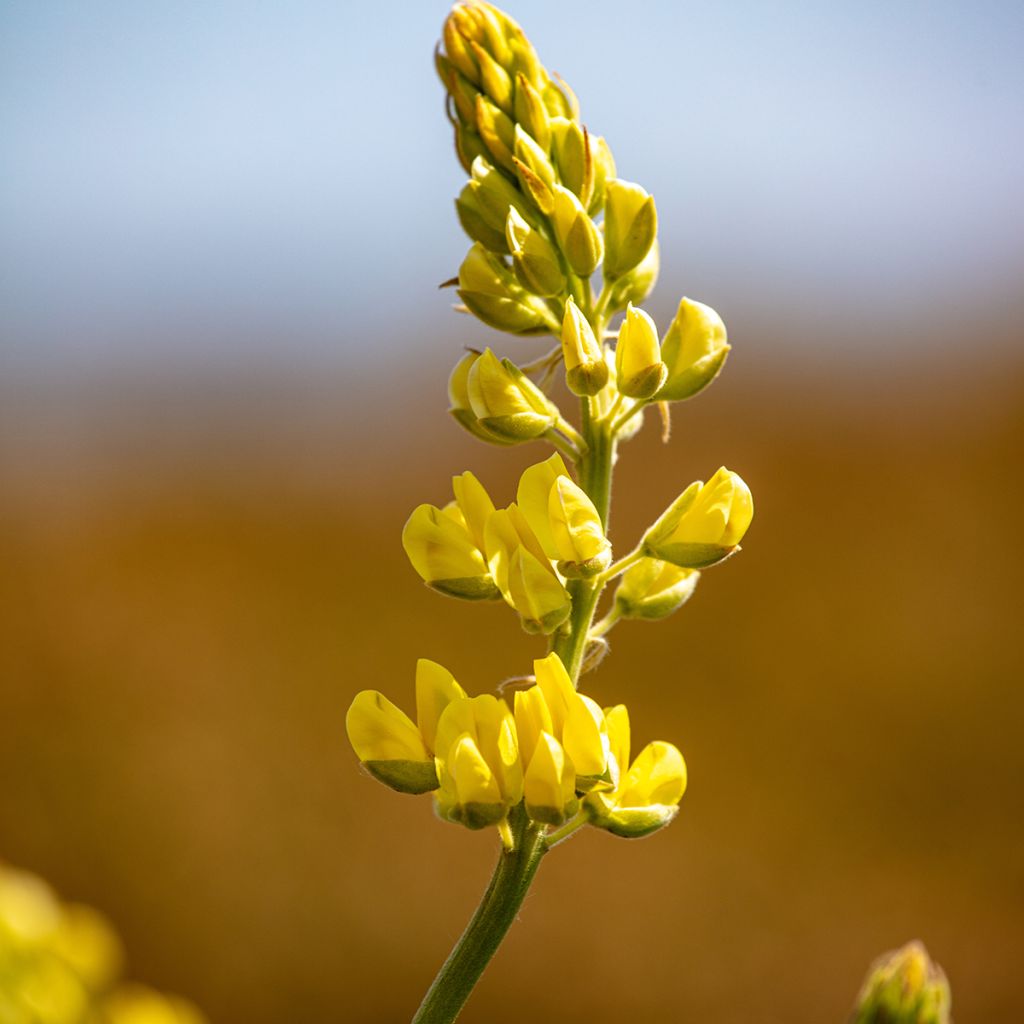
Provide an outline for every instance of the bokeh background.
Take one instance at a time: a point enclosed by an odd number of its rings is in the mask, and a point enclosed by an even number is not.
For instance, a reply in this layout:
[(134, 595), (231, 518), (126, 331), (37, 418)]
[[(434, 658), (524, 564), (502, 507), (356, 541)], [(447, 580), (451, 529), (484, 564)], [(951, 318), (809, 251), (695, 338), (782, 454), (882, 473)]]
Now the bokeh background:
[[(428, 802), (392, 795), (358, 772), (342, 724), (352, 693), (372, 685), (409, 704), (416, 656), (439, 659), (474, 691), (525, 670), (539, 648), (502, 608), (449, 603), (421, 587), (399, 548), (400, 526), (415, 503), (446, 500), (449, 476), (470, 466), (499, 497), (542, 451), (478, 447), (444, 416), (446, 374), (466, 342), (491, 343), (515, 359), (540, 351), (454, 315), (436, 284), (453, 274), (465, 248), (450, 202), (461, 185), (430, 57), (446, 5), (3, 0), (0, 24), (0, 858), (45, 874), (66, 896), (102, 906), (127, 940), (133, 976), (195, 998), (218, 1024), (406, 1020), (486, 884), (496, 842), (434, 821)], [(465, 1014), (466, 1021), (565, 1020), (842, 1021), (871, 957), (917, 935), (950, 973), (958, 1020), (1017, 1020), (1024, 1014), (1019, 957), (1024, 944), (1024, 703), (1021, 638), (1024, 249), (1024, 6), (1008, 2), (701, 4), (519, 1), (513, 9), (547, 61), (574, 85), (589, 127), (609, 137), (623, 176), (642, 182), (660, 202), (663, 278), (649, 308), (663, 325), (683, 292), (717, 307), (735, 348), (722, 379), (676, 413), (673, 441), (663, 447), (653, 424), (623, 451), (612, 537), (622, 549), (684, 484), (727, 463), (751, 482), (759, 509), (742, 556), (707, 574), (693, 602), (666, 625), (623, 624), (589, 690), (604, 702), (629, 700), (638, 738), (675, 738), (688, 758), (692, 786), (670, 831), (638, 844), (586, 833), (546, 861), (519, 923)]]

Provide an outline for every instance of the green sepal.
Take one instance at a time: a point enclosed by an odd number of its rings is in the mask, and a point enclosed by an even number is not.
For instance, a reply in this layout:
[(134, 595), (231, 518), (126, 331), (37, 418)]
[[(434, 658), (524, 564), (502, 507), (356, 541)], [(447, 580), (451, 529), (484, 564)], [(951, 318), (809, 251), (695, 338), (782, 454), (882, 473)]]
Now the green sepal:
[(390, 788), (398, 792), (417, 795), (435, 791), (439, 786), (434, 761), (371, 760), (362, 762), (364, 768), (376, 779)]

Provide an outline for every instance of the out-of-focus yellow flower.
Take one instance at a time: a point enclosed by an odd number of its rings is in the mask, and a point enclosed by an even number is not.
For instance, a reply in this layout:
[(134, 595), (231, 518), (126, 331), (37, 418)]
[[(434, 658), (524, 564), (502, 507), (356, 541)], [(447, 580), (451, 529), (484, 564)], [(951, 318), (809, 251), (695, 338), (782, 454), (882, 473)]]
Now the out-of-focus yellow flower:
[(484, 555), (484, 535), (486, 523), (494, 507), (486, 491), (471, 472), (453, 478), (454, 501), (443, 509), (424, 503), (414, 510), (403, 529), (402, 540), (403, 546), (415, 570), (430, 587), (449, 596), (470, 600), (490, 600), (501, 595), (490, 575)]
[(552, 485), (548, 502), (548, 512), (555, 548), (559, 559), (558, 568), (566, 577), (589, 577), (601, 572), (609, 566), (611, 559), (611, 545), (604, 533), (604, 528), (596, 508), (583, 490), (567, 476), (559, 476)]
[(419, 659), (416, 673), (416, 698), (418, 725), (377, 690), (364, 690), (356, 695), (346, 717), (346, 727), (350, 741), (360, 761), (375, 778), (399, 792), (418, 794), (435, 790), (439, 785), (435, 769), (434, 754), (438, 723), (448, 704), (465, 697), (465, 692), (444, 667), (426, 659)]
[(707, 483), (692, 483), (647, 532), (643, 542), (645, 552), (651, 556), (685, 568), (701, 569), (717, 563), (732, 554), (747, 530), (753, 517), (752, 493), (739, 475), (721, 467)]
[(607, 181), (605, 204), (605, 251), (603, 272), (606, 280), (613, 281), (634, 268), (645, 258), (654, 243), (657, 232), (657, 215), (653, 198), (639, 185), (618, 179)]
[(655, 397), (662, 401), (675, 401), (692, 397), (709, 384), (721, 371), (729, 351), (726, 328), (720, 316), (710, 307), (684, 297), (680, 302), (676, 315), (665, 336), (661, 350), (663, 359), (668, 368), (668, 375), (664, 385)]
[(574, 768), (560, 743), (548, 731), (541, 731), (536, 746), (525, 773), (524, 782), (525, 807), (530, 819), (550, 825), (560, 825), (577, 812), (579, 804), (575, 791), (576, 778)]
[(496, 824), (505, 818), (509, 809), (522, 799), (523, 777), (513, 717), (506, 703), (491, 695), (453, 700), (443, 711), (438, 722), (436, 737), (436, 763), (440, 787), (436, 795), (436, 806), (440, 817), (475, 829)]
[(593, 825), (625, 838), (641, 838), (667, 825), (677, 813), (678, 805), (686, 789), (687, 777), (685, 763), (678, 749), (671, 744), (659, 741), (648, 744), (630, 765), (630, 731), (628, 713), (623, 704), (605, 711), (605, 724), (613, 757), (619, 773), (619, 784), (611, 791), (596, 791), (588, 794), (585, 799)]
[(950, 1024), (951, 994), (947, 979), (941, 967), (930, 959), (925, 947), (915, 940), (898, 950), (886, 954), (874, 963), (861, 991), (851, 1024)]
[(666, 617), (674, 612), (692, 596), (700, 577), (700, 571), (680, 567), (654, 558), (643, 558), (624, 573), (616, 591), (614, 600), (617, 611), (624, 618), (635, 619), (658, 620)]
[(508, 360), (500, 360), (488, 349), (471, 365), (467, 378), (467, 389), (471, 408), (480, 423), (490, 432), (512, 442), (535, 439), (554, 427), (559, 417), (559, 410), (530, 379)]
[(566, 301), (561, 333), (562, 347), (568, 388), (578, 395), (595, 395), (607, 384), (609, 373), (602, 344), (598, 342), (588, 321), (570, 296)]
[(662, 360), (656, 325), (648, 314), (630, 304), (620, 329), (616, 349), (616, 370), (618, 390), (625, 396), (638, 399), (647, 399), (653, 396), (663, 385), (668, 375), (668, 368)]

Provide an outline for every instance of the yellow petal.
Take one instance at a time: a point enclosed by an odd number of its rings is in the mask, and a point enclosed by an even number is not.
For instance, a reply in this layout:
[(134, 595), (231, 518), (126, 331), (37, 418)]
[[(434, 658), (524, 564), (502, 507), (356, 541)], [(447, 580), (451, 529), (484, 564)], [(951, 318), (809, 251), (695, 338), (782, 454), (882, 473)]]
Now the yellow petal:
[(453, 490), (468, 533), (479, 550), (484, 551), (484, 530), (489, 515), (494, 512), (495, 507), (486, 490), (475, 476), (471, 472), (467, 471), (453, 478)]
[(462, 806), (475, 803), (486, 805), (501, 804), (501, 795), (493, 773), (470, 735), (464, 734), (454, 743), (446, 765), (447, 772), (451, 779), (456, 799)]
[(541, 731), (553, 733), (552, 717), (542, 692), (538, 686), (533, 686), (528, 689), (516, 691), (514, 697), (514, 712), (520, 753), (523, 764), (528, 765), (532, 759)]
[(357, 694), (346, 715), (346, 727), (349, 739), (360, 761), (384, 761), (391, 760), (426, 761), (430, 758), (419, 730), (409, 717), (379, 692), (374, 690), (365, 690)]
[(562, 735), (569, 712), (570, 704), (575, 698), (576, 692), (560, 658), (557, 653), (552, 652), (543, 659), (534, 660), (534, 672), (537, 684), (542, 692), (551, 716), (556, 738)]
[(415, 570), (428, 583), (452, 579), (461, 579), (487, 575), (488, 569), (483, 557), (465, 528), (448, 514), (429, 504), (422, 504), (415, 509), (404, 527), (402, 537), (403, 546)]
[(467, 697), (465, 692), (449, 671), (439, 664), (427, 659), (418, 659), (416, 670), (416, 692), (417, 722), (420, 732), (428, 751), (434, 751), (438, 721), (445, 708), (454, 700)]
[(658, 741), (649, 744), (643, 749), (631, 766), (620, 788), (615, 795), (616, 801), (620, 807), (641, 807), (647, 805), (660, 805), (671, 806), (678, 803), (686, 789), (687, 775), (685, 763), (681, 754), (676, 747), (669, 743)]
[(553, 485), (560, 476), (568, 479), (568, 472), (561, 457), (556, 453), (543, 462), (528, 467), (520, 477), (516, 499), (517, 505), (537, 538), (545, 555), (553, 560), (560, 558), (552, 533), (549, 516), (549, 499)]
[(604, 717), (611, 755), (615, 762), (616, 770), (613, 774), (614, 781), (619, 786), (629, 769), (630, 745), (630, 727), (628, 711), (625, 705), (620, 704), (605, 710)]
[(527, 814), (535, 820), (557, 825), (564, 821), (575, 805), (575, 775), (571, 761), (566, 755), (558, 741), (550, 733), (542, 731), (539, 736), (536, 749), (525, 774), (524, 791)]
[(560, 476), (555, 480), (550, 492), (548, 502), (548, 517), (558, 559), (571, 563), (588, 563), (610, 553), (610, 544), (604, 534), (602, 523), (595, 507), (584, 491), (573, 481), (566, 476)]

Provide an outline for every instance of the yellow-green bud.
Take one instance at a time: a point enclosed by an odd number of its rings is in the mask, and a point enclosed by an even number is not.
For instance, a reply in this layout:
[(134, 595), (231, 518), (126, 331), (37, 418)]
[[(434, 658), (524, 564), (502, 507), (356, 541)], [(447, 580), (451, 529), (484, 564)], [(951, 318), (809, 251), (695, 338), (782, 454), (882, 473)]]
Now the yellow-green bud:
[(662, 357), (669, 369), (668, 378), (657, 396), (657, 400), (674, 401), (689, 398), (711, 383), (721, 370), (730, 348), (724, 323), (718, 314), (711, 307), (684, 297), (663, 341)]
[(671, 744), (659, 741), (649, 744), (630, 766), (630, 730), (626, 706), (620, 705), (606, 710), (604, 717), (617, 785), (611, 792), (590, 792), (584, 800), (593, 825), (624, 838), (640, 838), (667, 825), (674, 817), (686, 788), (687, 776), (685, 763), (679, 751)]
[(509, 209), (505, 230), (505, 240), (511, 253), (516, 276), (527, 289), (540, 296), (551, 296), (562, 293), (567, 285), (559, 254), (552, 244), (541, 234), (530, 226), (514, 207)]
[(616, 370), (618, 390), (625, 396), (637, 399), (647, 399), (653, 396), (663, 385), (668, 375), (668, 369), (661, 359), (661, 349), (655, 323), (647, 313), (630, 305), (620, 329), (616, 347)]
[(605, 204), (605, 259), (603, 272), (606, 280), (613, 281), (637, 266), (649, 252), (655, 240), (657, 231), (657, 218), (654, 200), (641, 186), (618, 179), (607, 181)]
[(560, 825), (575, 813), (579, 805), (575, 792), (576, 777), (573, 765), (560, 744), (548, 731), (542, 731), (524, 777), (524, 793), (526, 812), (531, 819), (550, 825)]
[(585, 208), (589, 203), (593, 193), (594, 179), (593, 156), (587, 131), (575, 120), (561, 117), (552, 119), (552, 150), (561, 183), (577, 196)]
[(516, 80), (516, 88), (514, 104), (515, 119), (534, 140), (546, 155), (550, 151), (552, 136), (549, 115), (541, 95), (524, 74), (519, 73)]
[(949, 1024), (951, 1017), (951, 994), (947, 979), (941, 967), (930, 959), (925, 948), (920, 942), (914, 941), (896, 951), (887, 954), (874, 962), (858, 998), (858, 1004), (851, 1019), (851, 1024)]
[(588, 211), (592, 216), (598, 213), (604, 207), (606, 196), (606, 188), (607, 182), (616, 177), (616, 168), (611, 150), (604, 138), (600, 136), (590, 136), (591, 151), (593, 166), (593, 186), (592, 195), (587, 205)]
[(429, 504), (421, 504), (413, 512), (403, 529), (402, 543), (413, 567), (429, 587), (445, 595), (468, 600), (494, 600), (501, 594), (491, 576), (482, 552), (477, 546), (461, 513), (456, 509), (441, 509)]
[(716, 564), (735, 552), (753, 517), (753, 504), (750, 490), (739, 475), (721, 467), (707, 483), (696, 482), (691, 484), (647, 532), (643, 540), (644, 551), (648, 555), (684, 568), (700, 569)]
[(517, 178), (524, 194), (528, 196), (532, 202), (545, 216), (550, 217), (554, 209), (554, 194), (551, 186), (519, 159), (514, 160)]
[(479, 94), (476, 98), (475, 113), (477, 131), (497, 164), (513, 172), (514, 123), (503, 111), (483, 95)]
[(514, 208), (536, 227), (536, 216), (531, 213), (524, 198), (507, 177), (484, 158), (480, 157), (472, 164), (470, 187), (473, 191), (481, 212), (488, 226), (503, 233), (509, 208)]
[(558, 559), (558, 569), (566, 577), (577, 578), (594, 576), (608, 567), (611, 560), (611, 545), (606, 536), (597, 510), (585, 492), (567, 476), (558, 476), (551, 489), (548, 502), (548, 515)]
[(544, 101), (549, 113), (553, 118), (560, 117), (566, 119), (578, 119), (578, 106), (575, 102), (575, 97), (570, 98), (565, 90), (571, 93), (566, 83), (561, 79), (561, 86), (549, 79), (541, 90)]
[(500, 360), (488, 349), (472, 364), (467, 379), (467, 390), (472, 411), (483, 427), (497, 436), (510, 441), (521, 441), (537, 438), (553, 427), (559, 416), (558, 409), (522, 371), (507, 359)]
[(629, 303), (638, 304), (644, 301), (653, 289), (657, 281), (660, 268), (659, 242), (655, 241), (644, 260), (633, 269), (616, 280), (611, 287), (608, 308), (613, 310), (626, 307)]
[(577, 395), (596, 395), (608, 383), (609, 371), (604, 355), (603, 345), (599, 343), (588, 321), (570, 296), (566, 301), (561, 334), (567, 385)]
[(460, 267), (458, 294), (468, 309), (489, 326), (511, 333), (526, 334), (550, 331), (557, 328), (557, 321), (551, 311), (542, 300), (526, 291), (503, 261), (478, 242), (473, 245)]
[(512, 80), (507, 71), (482, 47), (474, 41), (470, 45), (480, 71), (480, 84), (485, 94), (505, 113), (509, 115), (513, 114), (513, 103), (514, 89)]
[(588, 278), (601, 262), (604, 246), (600, 232), (575, 194), (565, 187), (556, 184), (553, 189), (553, 206), (551, 218), (556, 237), (570, 267), (577, 276)]
[(450, 405), (449, 412), (459, 425), (481, 441), (501, 446), (508, 446), (517, 442), (499, 437), (480, 424), (470, 404), (468, 389), (468, 374), (482, 354), (475, 350), (470, 350), (455, 366), (449, 378), (448, 391)]
[(524, 176), (523, 167), (529, 170), (535, 177), (540, 179), (549, 190), (554, 186), (556, 178), (554, 169), (545, 152), (533, 138), (517, 124), (515, 130), (514, 154), (516, 171), (521, 180)]
[(462, 19), (456, 9), (445, 21), (442, 32), (445, 49), (445, 55), (450, 63), (471, 81), (476, 84), (480, 84), (480, 74), (470, 44), (471, 40), (460, 32), (460, 23)]
[(509, 251), (504, 233), (487, 223), (490, 219), (477, 198), (478, 189), (474, 188), (474, 183), (470, 182), (464, 188), (455, 202), (457, 216), (461, 225), (466, 233), (473, 241), (478, 242), (490, 251), (503, 254)]
[(466, 172), (470, 172), (475, 159), (479, 157), (489, 158), (490, 154), (479, 135), (473, 128), (460, 123), (455, 126), (455, 143), (458, 159)]
[(660, 620), (673, 613), (692, 596), (700, 577), (700, 571), (679, 567), (654, 558), (643, 558), (624, 573), (615, 594), (615, 606), (620, 617), (631, 619)]
[(414, 794), (432, 791), (438, 787), (435, 766), (419, 730), (409, 717), (378, 691), (364, 690), (357, 694), (346, 716), (346, 728), (350, 742), (358, 758), (373, 776), (396, 791)]

